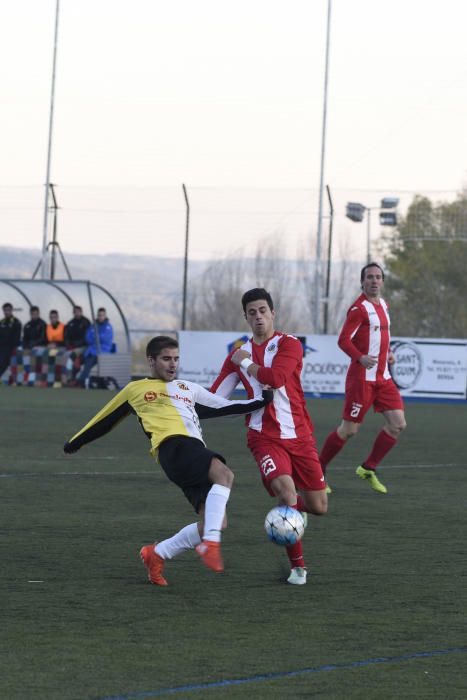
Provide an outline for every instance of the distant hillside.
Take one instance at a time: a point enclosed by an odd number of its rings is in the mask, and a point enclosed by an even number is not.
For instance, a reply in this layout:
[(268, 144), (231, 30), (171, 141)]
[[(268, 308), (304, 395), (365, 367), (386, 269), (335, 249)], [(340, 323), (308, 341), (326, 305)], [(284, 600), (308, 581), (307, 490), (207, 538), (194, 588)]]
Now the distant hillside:
[[(117, 299), (127, 319), (130, 328), (171, 329), (179, 326), (180, 321), (183, 286), (183, 259), (178, 259), (114, 254), (104, 255), (86, 255), (68, 254), (65, 258), (73, 280), (89, 280), (103, 286)], [(40, 258), (40, 251), (36, 250), (4, 247), (0, 247), (0, 278), (31, 278)], [(189, 276), (192, 281), (202, 273), (206, 266), (205, 262), (194, 261), (189, 263)], [(62, 263), (57, 255), (56, 278), (65, 279), (67, 275)]]
[[(297, 260), (266, 259), (265, 271), (258, 282), (255, 258), (239, 259), (230, 258), (225, 260), (190, 261), (188, 271), (188, 327), (225, 329), (238, 326), (239, 298), (238, 290), (264, 285), (273, 291), (281, 327), (287, 332), (312, 332), (312, 315), (308, 300), (312, 295), (313, 263), (297, 270)], [(100, 255), (66, 254), (66, 262), (73, 280), (87, 280), (101, 285), (113, 295), (121, 307), (130, 329), (159, 331), (180, 329), (183, 291), (183, 259), (161, 258), (150, 256), (114, 254)], [(347, 261), (333, 264), (329, 332), (335, 332), (340, 325), (348, 305), (358, 292), (359, 263)], [(0, 247), (0, 279), (31, 278), (40, 258), (40, 250)], [(67, 275), (59, 256), (57, 256), (55, 279), (66, 279)], [(234, 307), (230, 302), (233, 293)]]

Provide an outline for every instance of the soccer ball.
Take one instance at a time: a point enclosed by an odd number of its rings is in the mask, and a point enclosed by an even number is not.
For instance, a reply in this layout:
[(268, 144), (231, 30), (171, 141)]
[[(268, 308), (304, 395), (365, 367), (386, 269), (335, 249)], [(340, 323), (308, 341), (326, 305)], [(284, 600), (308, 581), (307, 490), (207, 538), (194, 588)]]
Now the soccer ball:
[(305, 527), (305, 523), (303, 517), (299, 511), (287, 505), (282, 505), (274, 508), (267, 514), (264, 525), (268, 538), (277, 545), (293, 545), (301, 539), (304, 533)]

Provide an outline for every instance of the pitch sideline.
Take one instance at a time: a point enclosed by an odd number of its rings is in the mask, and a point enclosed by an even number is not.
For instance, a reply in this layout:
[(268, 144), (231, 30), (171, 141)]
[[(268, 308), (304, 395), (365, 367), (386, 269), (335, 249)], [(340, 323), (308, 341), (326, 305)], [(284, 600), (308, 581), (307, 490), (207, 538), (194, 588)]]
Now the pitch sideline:
[(262, 682), (302, 676), (321, 672), (339, 670), (346, 670), (380, 664), (397, 663), (423, 658), (432, 658), (438, 656), (459, 653), (467, 653), (467, 647), (453, 647), (445, 649), (409, 653), (397, 656), (379, 657), (338, 664), (329, 664), (293, 671), (272, 673), (237, 679), (229, 679), (207, 683), (191, 684), (152, 691), (145, 691), (99, 698), (99, 700), (137, 700), (141, 698), (152, 698), (201, 690)]

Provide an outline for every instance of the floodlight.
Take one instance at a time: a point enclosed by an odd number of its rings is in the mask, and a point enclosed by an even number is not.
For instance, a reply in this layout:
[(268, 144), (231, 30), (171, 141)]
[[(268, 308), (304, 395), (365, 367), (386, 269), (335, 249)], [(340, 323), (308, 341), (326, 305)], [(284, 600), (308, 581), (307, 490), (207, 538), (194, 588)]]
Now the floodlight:
[(397, 224), (397, 218), (396, 213), (392, 212), (380, 212), (379, 217), (381, 226), (396, 226)]
[(392, 209), (397, 207), (399, 203), (399, 198), (393, 197), (386, 197), (381, 200), (381, 208), (384, 209)]
[(349, 202), (346, 206), (346, 217), (355, 222), (362, 222), (363, 220), (366, 207), (360, 203)]

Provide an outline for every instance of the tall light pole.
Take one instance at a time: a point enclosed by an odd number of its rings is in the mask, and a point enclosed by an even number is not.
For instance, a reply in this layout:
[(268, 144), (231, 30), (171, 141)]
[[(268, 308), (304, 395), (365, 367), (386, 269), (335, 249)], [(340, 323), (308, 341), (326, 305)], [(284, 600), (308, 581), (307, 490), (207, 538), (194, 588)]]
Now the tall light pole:
[(321, 150), (320, 173), (319, 196), (318, 219), (317, 229), (316, 260), (314, 299), (314, 332), (319, 333), (321, 329), (320, 327), (321, 313), (321, 267), (322, 245), (322, 228), (324, 189), (324, 175), (327, 119), (327, 97), (328, 87), (329, 65), (330, 32), (331, 22), (331, 0), (328, 1), (326, 40), (324, 86), (323, 105), (322, 128)]
[(186, 207), (185, 243), (184, 266), (182, 301), (182, 311), (181, 330), (186, 330), (187, 301), (187, 287), (188, 265), (189, 239), (190, 213), (190, 207), (187, 190), (185, 184), (182, 185)]
[(51, 163), (52, 141), (54, 106), (55, 86), (56, 62), (57, 53), (58, 33), (59, 11), (60, 0), (56, 0), (55, 24), (53, 58), (52, 74), (51, 93), (49, 117), (48, 145), (47, 154), (44, 213), (43, 224), (42, 263), (42, 278), (45, 279), (48, 277), (47, 272), (47, 254), (48, 232), (48, 213), (49, 209), (48, 204), (49, 197), (50, 177)]
[(369, 207), (366, 208), (367, 216), (367, 264), (370, 263), (371, 259), (371, 254), (370, 250), (371, 246), (371, 212), (373, 208)]
[(334, 209), (330, 189), (328, 185), (326, 187), (328, 198), (330, 215), (329, 216), (328, 248), (327, 259), (326, 284), (325, 290), (323, 329), (324, 334), (328, 334), (328, 323), (330, 300), (331, 265), (332, 247), (333, 227)]

